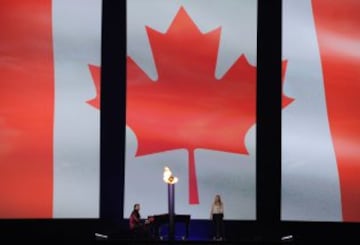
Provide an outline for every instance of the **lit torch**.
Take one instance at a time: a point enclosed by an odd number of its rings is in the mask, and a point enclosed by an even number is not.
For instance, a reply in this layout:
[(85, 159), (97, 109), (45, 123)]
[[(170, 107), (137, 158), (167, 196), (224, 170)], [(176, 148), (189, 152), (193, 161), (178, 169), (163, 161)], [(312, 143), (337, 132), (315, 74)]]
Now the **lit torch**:
[(175, 228), (174, 219), (175, 213), (174, 208), (175, 200), (174, 202), (175, 194), (175, 183), (179, 182), (178, 181), (178, 178), (172, 175), (172, 173), (169, 167), (165, 166), (164, 168), (163, 177), (164, 182), (168, 184), (168, 200), (169, 220), (169, 240), (174, 240), (175, 234)]
[(172, 173), (168, 166), (164, 167), (163, 178), (164, 182), (170, 184), (174, 184), (178, 182), (178, 178), (172, 175)]

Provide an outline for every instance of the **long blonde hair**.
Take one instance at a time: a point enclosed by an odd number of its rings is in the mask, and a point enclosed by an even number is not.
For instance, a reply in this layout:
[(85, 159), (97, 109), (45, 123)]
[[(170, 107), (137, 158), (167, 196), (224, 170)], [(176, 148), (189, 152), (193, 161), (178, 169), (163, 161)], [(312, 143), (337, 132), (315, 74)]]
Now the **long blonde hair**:
[(216, 194), (214, 198), (214, 202), (213, 203), (214, 205), (218, 205), (222, 206), (223, 204), (221, 197), (219, 194)]

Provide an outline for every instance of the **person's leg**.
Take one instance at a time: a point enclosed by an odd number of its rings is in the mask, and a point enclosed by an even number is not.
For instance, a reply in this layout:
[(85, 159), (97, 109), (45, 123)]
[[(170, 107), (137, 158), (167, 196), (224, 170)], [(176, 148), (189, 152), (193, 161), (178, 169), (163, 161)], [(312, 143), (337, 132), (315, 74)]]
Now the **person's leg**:
[(223, 218), (223, 214), (222, 213), (219, 219), (220, 228), (219, 226), (220, 232), (220, 237), (223, 239), (225, 236), (225, 226)]
[(149, 240), (153, 238), (153, 234), (150, 226), (146, 225), (143, 230), (144, 232), (144, 238), (148, 240)]
[(219, 239), (221, 235), (221, 216), (218, 214), (216, 214), (215, 217), (215, 224), (216, 234), (215, 232), (216, 236), (216, 239)]
[(139, 237), (138, 230), (139, 229), (135, 228), (131, 230), (131, 239), (133, 240), (137, 240)]
[(214, 241), (216, 238), (216, 228), (217, 230), (216, 225), (216, 220), (214, 215), (213, 214), (212, 223), (212, 233)]

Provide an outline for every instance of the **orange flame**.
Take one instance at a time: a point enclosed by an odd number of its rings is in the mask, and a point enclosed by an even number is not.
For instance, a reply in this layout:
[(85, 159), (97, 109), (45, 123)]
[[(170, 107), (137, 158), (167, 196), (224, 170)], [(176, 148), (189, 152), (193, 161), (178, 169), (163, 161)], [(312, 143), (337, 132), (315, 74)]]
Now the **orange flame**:
[(164, 182), (170, 184), (174, 184), (178, 182), (178, 178), (172, 175), (172, 173), (170, 169), (168, 169), (170, 168), (166, 166), (164, 167), (163, 178)]

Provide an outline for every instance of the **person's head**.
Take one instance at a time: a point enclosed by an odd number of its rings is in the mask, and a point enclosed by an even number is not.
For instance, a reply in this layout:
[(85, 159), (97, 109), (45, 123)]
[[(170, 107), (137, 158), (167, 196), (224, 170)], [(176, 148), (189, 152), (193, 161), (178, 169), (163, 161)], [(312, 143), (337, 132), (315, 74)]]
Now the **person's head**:
[(140, 209), (140, 204), (139, 203), (135, 203), (133, 207), (134, 210), (139, 211)]
[(221, 203), (221, 196), (218, 194), (216, 194), (214, 200), (215, 203)]

